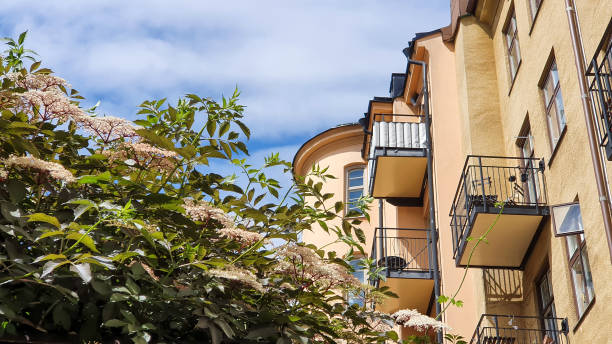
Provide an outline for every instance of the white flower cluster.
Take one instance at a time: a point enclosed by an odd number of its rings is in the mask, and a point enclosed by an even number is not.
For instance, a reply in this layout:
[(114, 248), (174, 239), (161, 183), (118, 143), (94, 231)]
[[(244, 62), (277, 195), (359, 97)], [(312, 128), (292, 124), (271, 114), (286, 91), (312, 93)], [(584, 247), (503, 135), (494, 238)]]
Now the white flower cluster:
[(344, 267), (338, 264), (326, 262), (314, 251), (308, 247), (292, 244), (287, 244), (280, 246), (276, 253), (279, 260), (278, 264), (275, 269), (276, 273), (287, 275), (301, 282), (306, 282), (306, 286), (313, 283), (323, 288), (330, 289), (337, 287), (358, 287), (361, 285), (360, 281), (356, 278)]
[(404, 309), (392, 314), (392, 318), (394, 319), (397, 324), (414, 329), (414, 330), (422, 332), (429, 330), (437, 331), (447, 330), (451, 329), (444, 323), (440, 321), (434, 319), (428, 316), (424, 315), (413, 309)]
[(205, 201), (196, 201), (192, 199), (184, 199), (183, 202), (184, 202), (183, 207), (187, 216), (191, 218), (194, 221), (199, 221), (204, 222), (213, 219), (218, 221), (225, 227), (233, 227), (234, 225), (233, 221), (230, 219), (224, 211), (213, 206), (209, 203)]
[(123, 138), (132, 138), (137, 136), (135, 131), (139, 128), (127, 120), (111, 116), (99, 117), (94, 117), (86, 113), (69, 99), (64, 93), (60, 87), (70, 87), (64, 79), (48, 74), (30, 74), (12, 73), (6, 76), (18, 87), (24, 88), (25, 92), (15, 94), (21, 97), (20, 109), (31, 115), (32, 119), (37, 118), (41, 121), (57, 120), (61, 122), (72, 120), (85, 130), (97, 136), (106, 143)]
[(77, 124), (78, 124), (86, 131), (99, 137), (104, 143), (108, 143), (120, 139), (137, 137), (136, 129), (140, 129), (131, 122), (125, 119), (112, 116), (96, 117), (90, 116), (85, 114), (84, 116), (74, 118)]
[(63, 181), (67, 183), (72, 183), (77, 180), (71, 172), (58, 163), (45, 161), (31, 156), (15, 157), (17, 156), (11, 156), (4, 161), (5, 166), (10, 167), (17, 167), (21, 168), (34, 169), (44, 173), (48, 173), (50, 177), (56, 180)]
[(242, 246), (250, 246), (254, 244), (263, 239), (263, 235), (259, 233), (245, 230), (234, 227), (228, 227), (226, 228), (222, 228), (218, 230), (219, 234), (223, 237), (234, 240), (242, 244)]
[(234, 221), (222, 210), (215, 207), (204, 201), (195, 202), (193, 199), (184, 199), (184, 203), (183, 207), (187, 216), (193, 219), (191, 220), (204, 222), (210, 219), (216, 220), (221, 224), (221, 228), (217, 230), (221, 237), (223, 237), (234, 240), (239, 243), (244, 247), (252, 245), (264, 238), (263, 235), (259, 233), (241, 229), (236, 227)]
[(38, 90), (44, 91), (60, 87), (70, 87), (66, 80), (51, 74), (44, 74), (40, 73), (34, 74), (26, 74), (24, 75), (15, 71), (14, 73), (10, 73), (5, 76), (8, 79), (14, 82), (17, 87), (33, 90), (33, 89)]
[(214, 277), (221, 278), (226, 280), (235, 281), (252, 288), (260, 292), (265, 292), (265, 289), (254, 274), (250, 271), (234, 266), (226, 266), (225, 269), (212, 269), (207, 271), (207, 275), (208, 274)]
[(163, 149), (158, 148), (143, 142), (121, 142), (115, 150), (106, 150), (102, 151), (103, 155), (107, 156), (111, 164), (117, 161), (124, 161), (130, 159), (134, 160), (137, 165), (146, 168), (162, 172), (164, 171), (171, 172), (176, 165), (176, 161), (177, 153)]

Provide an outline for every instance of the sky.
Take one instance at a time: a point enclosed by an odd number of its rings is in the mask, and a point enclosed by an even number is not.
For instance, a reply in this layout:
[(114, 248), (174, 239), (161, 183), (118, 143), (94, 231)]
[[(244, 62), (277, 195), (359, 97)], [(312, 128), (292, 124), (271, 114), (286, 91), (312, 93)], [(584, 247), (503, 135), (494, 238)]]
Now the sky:
[(174, 101), (187, 92), (217, 98), (232, 93), (236, 86), (241, 92), (241, 103), (246, 106), (245, 121), (253, 133), (249, 146), (253, 159), (261, 161), (269, 152), (280, 152), (283, 159), (291, 160), (300, 145), (318, 133), (336, 125), (356, 121), (366, 111), (368, 102), (374, 96), (387, 96), (391, 73), (405, 71), (406, 63), (402, 50), (417, 32), (425, 32), (449, 25), (449, 0), (288, 0), (111, 1), (79, 0), (45, 1), (4, 0), (0, 10), (0, 36), (14, 37), (28, 29), (27, 47), (36, 51), (43, 63), (64, 78), (86, 98), (85, 106), (101, 102), (98, 112), (136, 120), (137, 105), (146, 100), (166, 97)]

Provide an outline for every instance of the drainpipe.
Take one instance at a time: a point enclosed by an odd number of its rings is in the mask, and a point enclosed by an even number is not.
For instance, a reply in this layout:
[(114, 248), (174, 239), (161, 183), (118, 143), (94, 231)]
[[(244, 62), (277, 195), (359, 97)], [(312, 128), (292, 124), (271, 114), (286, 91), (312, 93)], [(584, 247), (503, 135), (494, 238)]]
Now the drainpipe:
[[(408, 56), (408, 64), (414, 64), (422, 66), (422, 73), (423, 83), (422, 92), (424, 103), (425, 120), (426, 130), (426, 134), (427, 174), (427, 182), (429, 202), (430, 225), (431, 241), (431, 251), (433, 270), (436, 317), (441, 314), (441, 304), (437, 301), (441, 294), (440, 277), (440, 272), (438, 258), (438, 235), (436, 227), (433, 182), (433, 160), (432, 147), (433, 147), (431, 131), (431, 120), (429, 106), (429, 96), (427, 74), (427, 64), (422, 61), (411, 60)], [(437, 331), (437, 343), (443, 344), (443, 332)]]
[(611, 262), (612, 262), (612, 225), (610, 205), (610, 192), (606, 180), (605, 167), (602, 162), (601, 153), (597, 139), (596, 125), (594, 116), (592, 112), (592, 105), (588, 90), (588, 84), (586, 78), (585, 55), (581, 39), (580, 30), (574, 0), (566, 0), (566, 10), (574, 54), (574, 57), (577, 70), (583, 108), (587, 129), (588, 138), (591, 155), (596, 181), (598, 193), (609, 250)]

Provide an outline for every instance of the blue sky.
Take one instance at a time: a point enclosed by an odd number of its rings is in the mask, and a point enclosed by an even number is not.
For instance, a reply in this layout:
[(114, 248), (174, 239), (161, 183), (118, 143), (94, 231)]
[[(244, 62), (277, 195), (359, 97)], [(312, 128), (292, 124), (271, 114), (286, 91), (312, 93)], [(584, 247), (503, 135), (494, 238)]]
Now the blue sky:
[(363, 113), (371, 96), (386, 96), (391, 73), (404, 71), (406, 61), (401, 51), (416, 32), (430, 31), (449, 24), (449, 0), (343, 0), (270, 1), (266, 0), (214, 1), (19, 1), (5, 0), (0, 8), (0, 35), (16, 37), (23, 30), (29, 30), (27, 45), (38, 52), (44, 64), (66, 79), (87, 98), (86, 106), (101, 101), (100, 112), (135, 119), (136, 106), (146, 99), (167, 97), (172, 100), (186, 93), (216, 97), (231, 93), (236, 84), (242, 93), (242, 103), (247, 106), (245, 122), (251, 127), (253, 134), (249, 147), (256, 161), (271, 151), (278, 151), (284, 159), (290, 159), (301, 144), (315, 134), (338, 124), (356, 121)]

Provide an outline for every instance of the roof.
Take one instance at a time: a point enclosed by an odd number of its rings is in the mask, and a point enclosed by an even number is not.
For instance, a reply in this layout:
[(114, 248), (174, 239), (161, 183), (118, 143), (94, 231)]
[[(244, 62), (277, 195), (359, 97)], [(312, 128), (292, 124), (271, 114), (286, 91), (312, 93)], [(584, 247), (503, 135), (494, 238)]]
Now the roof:
[(392, 73), (389, 89), (389, 93), (391, 98), (395, 98), (403, 96), (406, 81), (407, 77), (406, 73)]
[(292, 174), (295, 175), (295, 170), (296, 160), (301, 151), (309, 144), (317, 139), (321, 136), (326, 134), (332, 131), (337, 130), (343, 128), (354, 126), (361, 126), (360, 124), (355, 122), (350, 122), (352, 123), (345, 123), (337, 125), (321, 132), (312, 137), (301, 145), (299, 149), (296, 152), (292, 161)]

